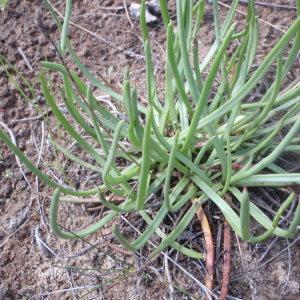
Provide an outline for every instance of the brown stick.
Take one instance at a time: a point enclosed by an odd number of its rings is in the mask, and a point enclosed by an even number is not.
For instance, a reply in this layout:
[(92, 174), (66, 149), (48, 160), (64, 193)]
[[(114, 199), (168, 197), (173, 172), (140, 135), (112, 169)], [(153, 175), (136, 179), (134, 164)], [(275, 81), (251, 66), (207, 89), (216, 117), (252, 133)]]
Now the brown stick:
[(227, 222), (228, 221), (225, 221), (224, 226), (224, 253), (223, 272), (222, 279), (221, 292), (219, 300), (225, 300), (227, 297), (230, 278), (231, 260), (231, 232), (230, 227)]
[(208, 220), (202, 208), (200, 207), (197, 211), (197, 215), (201, 225), (204, 235), (206, 251), (206, 269), (207, 271), (205, 281), (205, 285), (211, 292), (213, 288), (214, 272), (214, 246), (211, 232)]

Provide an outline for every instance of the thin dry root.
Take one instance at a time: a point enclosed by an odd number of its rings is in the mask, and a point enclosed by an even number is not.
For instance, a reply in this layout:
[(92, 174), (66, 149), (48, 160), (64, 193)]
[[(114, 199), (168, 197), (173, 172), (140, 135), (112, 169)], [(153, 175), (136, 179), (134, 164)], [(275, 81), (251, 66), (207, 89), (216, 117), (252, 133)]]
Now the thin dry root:
[(197, 215), (201, 225), (204, 235), (206, 251), (206, 268), (207, 272), (205, 280), (205, 285), (211, 292), (213, 288), (214, 272), (214, 246), (211, 232), (208, 220), (202, 208), (200, 207), (197, 211)]
[(221, 289), (220, 300), (225, 300), (227, 297), (230, 278), (231, 260), (231, 232), (230, 227), (226, 221), (225, 220), (224, 227), (224, 256), (222, 282)]

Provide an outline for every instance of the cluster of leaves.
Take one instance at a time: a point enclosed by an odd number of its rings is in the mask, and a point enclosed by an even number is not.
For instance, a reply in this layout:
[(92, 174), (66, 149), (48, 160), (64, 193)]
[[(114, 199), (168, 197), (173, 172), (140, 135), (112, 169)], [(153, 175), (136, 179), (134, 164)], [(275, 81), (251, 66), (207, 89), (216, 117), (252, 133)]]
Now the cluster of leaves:
[[(40, 76), (43, 94), (56, 119), (79, 147), (93, 158), (96, 164), (92, 165), (78, 158), (67, 149), (53, 141), (53, 145), (71, 160), (88, 169), (98, 172), (103, 181), (102, 185), (89, 190), (79, 191), (53, 180), (35, 167), (0, 129), (0, 137), (30, 170), (51, 187), (56, 189), (51, 200), (50, 219), (53, 231), (59, 236), (66, 239), (82, 238), (94, 232), (122, 214), (134, 211), (138, 212), (147, 224), (140, 237), (133, 241), (127, 240), (118, 229), (114, 229), (115, 237), (129, 249), (134, 251), (143, 247), (155, 232), (161, 239), (161, 243), (149, 256), (153, 257), (169, 246), (190, 257), (201, 258), (202, 254), (180, 244), (176, 241), (193, 219), (198, 208), (206, 202), (211, 201), (217, 206), (236, 234), (246, 241), (259, 242), (271, 236), (293, 237), (300, 222), (300, 205), (299, 201), (288, 228), (279, 228), (278, 223), (296, 197), (292, 187), (300, 183), (300, 173), (289, 173), (276, 163), (277, 158), (285, 151), (299, 151), (299, 139), (297, 135), (300, 129), (300, 83), (293, 83), (282, 91), (283, 82), (298, 54), (300, 47), (300, 16), (295, 21), (253, 72), (252, 68), (258, 44), (258, 22), (255, 13), (254, 0), (250, 0), (244, 30), (237, 32), (234, 20), (239, 0), (234, 0), (223, 23), (219, 19), (217, 0), (213, 1), (215, 41), (203, 60), (199, 62), (198, 40), (200, 27), (205, 13), (205, 1), (176, 0), (177, 30), (175, 31), (168, 12), (166, 0), (160, 0), (161, 11), (167, 34), (164, 95), (160, 97), (157, 92), (148, 31), (145, 19), (145, 1), (142, 2), (140, 19), (145, 57), (147, 95), (147, 107), (139, 103), (137, 90), (130, 84), (130, 70), (125, 70), (122, 95), (117, 93), (97, 79), (80, 61), (67, 38), (68, 26), (73, 1), (67, 0), (65, 18), (62, 27), (50, 2), (45, 1), (63, 34), (59, 48), (62, 63), (43, 62), (43, 66), (47, 70), (59, 72), (63, 80), (63, 101), (71, 117), (95, 142), (89, 143), (83, 138), (60, 110), (45, 73)], [(62, 230), (57, 221), (58, 206), (61, 193), (81, 197), (99, 194), (99, 200), (107, 209), (106, 215), (95, 224), (77, 233)], [(250, 198), (248, 187), (285, 187), (289, 194), (273, 217), (266, 215)], [(127, 112), (128, 121), (120, 119), (97, 101), (92, 92), (96, 88), (107, 94)], [(275, 79), (258, 101), (249, 103), (249, 96), (275, 63), (276, 69)], [(190, 202), (189, 208), (168, 235), (159, 228), (169, 213), (179, 211)], [(163, 190), (163, 199), (159, 210), (154, 216), (150, 215), (147, 207), (150, 196), (161, 189)], [(88, 82), (88, 84), (66, 66), (63, 59), (66, 51)], [(250, 218), (266, 230), (259, 236), (252, 235), (250, 228)], [(109, 192), (125, 200), (118, 206), (107, 200), (103, 195)], [(122, 169), (118, 166), (117, 157), (126, 161), (126, 167)], [(288, 132), (282, 140), (277, 138), (284, 128)], [(236, 45), (232, 54), (228, 50), (231, 45)], [(130, 148), (125, 146), (125, 141), (130, 143)], [(300, 11), (300, 0), (296, 1)], [(287, 58), (282, 56), (288, 50)]]

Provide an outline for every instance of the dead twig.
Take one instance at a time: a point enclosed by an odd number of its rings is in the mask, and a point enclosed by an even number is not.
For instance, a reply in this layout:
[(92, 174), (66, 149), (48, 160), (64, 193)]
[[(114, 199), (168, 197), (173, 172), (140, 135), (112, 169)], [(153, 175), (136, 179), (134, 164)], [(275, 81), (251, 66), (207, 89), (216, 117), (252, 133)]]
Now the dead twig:
[(166, 254), (164, 257), (164, 262), (165, 272), (167, 279), (169, 288), (170, 298), (173, 299), (174, 294), (174, 290), (172, 282), (172, 278), (170, 273), (168, 261), (167, 256)]
[(125, 12), (126, 14), (126, 16), (130, 24), (131, 28), (134, 28), (134, 25), (131, 19), (128, 9), (127, 5), (126, 0), (123, 0)]
[(26, 225), (29, 220), (31, 220), (32, 216), (28, 217), (30, 218), (25, 219), (25, 220), (21, 225), (20, 224), (18, 228), (17, 226), (17, 229), (8, 236), (0, 246), (1, 249), (9, 240), (11, 238), (22, 228)]
[[(295, 10), (298, 8), (295, 6), (285, 5), (279, 4), (267, 3), (263, 2), (259, 2), (255, 1), (255, 5), (266, 6), (264, 7), (269, 7), (277, 9), (284, 9), (291, 10)], [(240, 0), (240, 3), (244, 3), (248, 4), (249, 1), (247, 0)]]
[(20, 53), (24, 60), (30, 70), (31, 71), (33, 71), (34, 70), (30, 63), (29, 62), (29, 61), (26, 56), (22, 49), (18, 47), (18, 49), (17, 47), (19, 53)]
[(61, 202), (77, 204), (100, 204), (100, 202), (98, 198), (96, 197), (83, 198), (69, 197), (62, 197)]
[(269, 245), (259, 260), (260, 263), (263, 262), (264, 259), (266, 258), (270, 251), (278, 240), (279, 238), (280, 237), (275, 237)]
[(224, 252), (223, 257), (224, 255), (223, 270), (223, 276), (222, 280), (220, 300), (224, 300), (227, 298), (228, 292), (228, 288), (230, 280), (231, 259), (231, 232), (230, 227), (227, 222), (226, 220), (224, 223)]
[(211, 292), (213, 288), (214, 272), (214, 247), (213, 240), (208, 220), (202, 208), (200, 207), (197, 211), (197, 215), (201, 225), (204, 235), (206, 250), (206, 265), (207, 273), (205, 279), (205, 285)]
[[(51, 109), (49, 109), (37, 116), (29, 117), (28, 118), (16, 119), (10, 121), (10, 124), (13, 124), (21, 122), (36, 121), (41, 119), (51, 114), (52, 114), (52, 113)], [(59, 107), (62, 105), (58, 105)]]
[[(98, 196), (93, 196), (91, 197), (86, 198), (78, 197), (62, 197), (61, 201), (66, 203), (79, 204), (101, 204), (100, 200), (99, 200)], [(124, 198), (114, 194), (112, 194), (106, 199), (114, 203), (120, 203), (124, 201), (125, 200)]]
[[(215, 245), (215, 258), (216, 264), (218, 267), (218, 261), (219, 261), (222, 254), (221, 247), (222, 229), (222, 223), (218, 224), (218, 227)], [(215, 272), (215, 277), (217, 282), (221, 282), (220, 275), (220, 268), (216, 267)]]
[[(17, 146), (16, 139), (14, 135), (12, 130), (4, 123), (0, 121), (0, 125), (3, 129), (7, 131), (13, 144), (16, 146)], [(32, 188), (32, 187), (24, 172), (20, 161), (18, 157), (15, 154), (15, 158), (20, 171), (20, 172), (28, 185), (31, 190)]]
[[(44, 145), (45, 135), (45, 128), (43, 120), (41, 123), (41, 140), (39, 149), (37, 143), (34, 133), (32, 135), (33, 141), (37, 151), (38, 157), (36, 165), (37, 169), (39, 167), (41, 159), (42, 159), (42, 154)], [(36, 187), (36, 191), (39, 191), (38, 181), (38, 177), (37, 175), (35, 179)]]
[(92, 212), (100, 210), (103, 210), (103, 206), (101, 205), (99, 206), (92, 207), (86, 208), (87, 213), (88, 212)]
[[(271, 27), (275, 28), (275, 29), (280, 31), (284, 33), (287, 31), (283, 30), (277, 26), (274, 25), (260, 18), (258, 18), (259, 21), (266, 24)], [(230, 6), (220, 1), (219, 0), (219, 4), (222, 6), (227, 8), (228, 10), (230, 7)], [(247, 15), (246, 13), (242, 11), (237, 9), (237, 12), (241, 14), (246, 16)]]
[(124, 10), (124, 7), (122, 6), (114, 6), (108, 7), (100, 6), (98, 2), (98, 9), (100, 10), (115, 11), (120, 11)]
[(56, 253), (56, 252), (51, 249), (42, 239), (39, 232), (39, 226), (38, 224), (35, 228), (34, 233), (35, 240), (42, 254), (43, 254), (47, 257), (50, 257), (52, 255), (61, 260), (62, 260)]

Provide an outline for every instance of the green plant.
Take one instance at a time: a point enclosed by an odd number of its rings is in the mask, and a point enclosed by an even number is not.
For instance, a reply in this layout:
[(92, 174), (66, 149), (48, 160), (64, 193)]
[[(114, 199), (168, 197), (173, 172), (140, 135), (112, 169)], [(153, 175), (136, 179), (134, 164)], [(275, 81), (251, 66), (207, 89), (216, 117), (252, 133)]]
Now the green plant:
[[(74, 121), (94, 140), (89, 144), (59, 110), (45, 73), (40, 76), (41, 86), (46, 100), (57, 120), (80, 148), (88, 153), (97, 162), (92, 165), (78, 158), (64, 147), (53, 141), (53, 145), (61, 151), (71, 160), (84, 167), (99, 172), (104, 184), (89, 190), (79, 191), (59, 184), (35, 167), (0, 129), (0, 137), (25, 165), (43, 181), (55, 190), (51, 200), (50, 219), (52, 230), (63, 239), (74, 239), (84, 237), (94, 232), (121, 214), (137, 211), (148, 224), (140, 237), (133, 241), (128, 241), (118, 229), (114, 228), (115, 237), (129, 249), (134, 251), (144, 246), (154, 233), (161, 237), (161, 243), (149, 256), (153, 257), (169, 246), (190, 257), (201, 258), (202, 254), (181, 245), (176, 241), (193, 219), (198, 208), (206, 202), (213, 201), (237, 235), (250, 242), (258, 242), (274, 234), (281, 237), (293, 237), (300, 222), (300, 202), (287, 229), (280, 228), (278, 224), (284, 213), (297, 196), (292, 187), (300, 183), (300, 174), (287, 172), (276, 163), (276, 159), (285, 151), (299, 151), (297, 134), (300, 128), (299, 108), (300, 104), (300, 83), (295, 83), (282, 90), (283, 82), (300, 50), (300, 16), (295, 21), (270, 52), (259, 64), (258, 68), (252, 71), (258, 40), (258, 24), (253, 0), (249, 2), (246, 25), (243, 31), (237, 32), (233, 21), (239, 0), (234, 0), (222, 26), (218, 17), (217, 0), (213, 2), (214, 8), (215, 42), (201, 63), (199, 62), (198, 35), (204, 14), (205, 1), (177, 0), (177, 28), (175, 32), (168, 13), (166, 0), (160, 1), (162, 15), (167, 34), (166, 49), (165, 86), (163, 97), (157, 94), (148, 31), (145, 19), (145, 0), (141, 3), (141, 25), (146, 67), (147, 107), (139, 103), (136, 89), (130, 85), (130, 73), (128, 69), (124, 72), (123, 95), (119, 94), (101, 83), (80, 61), (67, 38), (68, 24), (71, 12), (72, 0), (66, 0), (66, 17), (61, 25), (49, 1), (45, 1), (62, 32), (59, 50), (62, 64), (43, 62), (44, 69), (59, 72), (63, 78), (62, 95), (63, 101)], [(61, 193), (80, 197), (98, 194), (99, 199), (109, 212), (93, 226), (76, 233), (62, 230), (57, 221), (58, 206)], [(248, 187), (286, 187), (290, 193), (272, 219), (250, 200)], [(109, 95), (127, 111), (128, 121), (121, 120), (99, 103), (93, 96), (92, 87), (97, 88)], [(251, 92), (276, 63), (276, 72), (274, 81), (259, 101), (251, 103), (247, 101)], [(189, 202), (190, 207), (170, 233), (166, 234), (159, 228), (168, 213), (180, 210)], [(152, 219), (147, 208), (150, 195), (163, 187), (163, 199), (159, 210)], [(67, 51), (73, 61), (89, 83), (85, 82), (65, 65), (63, 57)], [(250, 217), (266, 231), (259, 236), (252, 236), (250, 230)], [(117, 206), (108, 201), (103, 194), (109, 192), (124, 198), (123, 203)], [(121, 170), (116, 157), (127, 161), (127, 167)], [(283, 129), (289, 131), (281, 141), (277, 138)], [(235, 43), (234, 53), (229, 53), (228, 48)], [(130, 149), (123, 146), (125, 140), (130, 142)], [(225, 200), (232, 196), (232, 203)], [(96, 150), (99, 145), (102, 153)], [(300, 4), (297, 0), (299, 14)], [(287, 57), (283, 58), (287, 50)]]
[(0, 0), (0, 9), (3, 10), (6, 8), (8, 1), (9, 0)]

